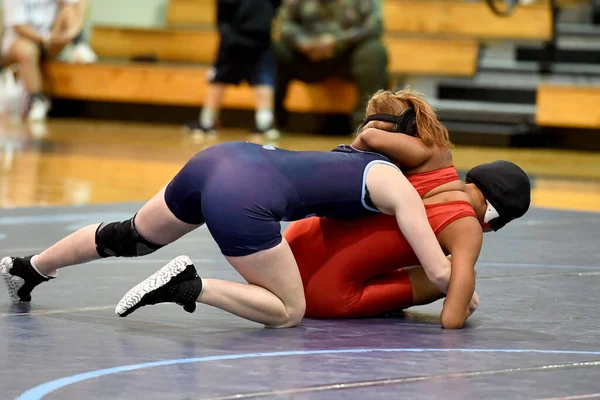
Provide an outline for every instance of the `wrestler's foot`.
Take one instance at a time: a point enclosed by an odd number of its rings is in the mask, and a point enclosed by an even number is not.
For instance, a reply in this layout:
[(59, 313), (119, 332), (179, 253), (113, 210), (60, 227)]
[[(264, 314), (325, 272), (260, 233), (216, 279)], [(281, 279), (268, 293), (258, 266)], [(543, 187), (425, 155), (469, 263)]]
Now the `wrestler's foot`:
[(38, 285), (51, 279), (55, 278), (55, 276), (45, 276), (39, 273), (31, 264), (32, 255), (27, 257), (4, 257), (0, 262), (0, 272), (6, 284), (10, 298), (13, 304), (17, 304), (31, 301), (31, 291)]
[(184, 131), (193, 134), (199, 134), (214, 135), (217, 133), (215, 127), (213, 126), (203, 126), (200, 121), (196, 120), (189, 122), (184, 125)]
[(174, 303), (183, 306), (184, 310), (190, 313), (194, 313), (196, 306), (196, 301), (202, 290), (202, 281), (197, 272), (190, 258), (186, 256), (178, 256), (155, 273), (128, 291), (119, 302), (115, 311), (120, 317), (124, 317), (130, 314), (139, 308), (148, 305), (152, 305), (162, 303)]

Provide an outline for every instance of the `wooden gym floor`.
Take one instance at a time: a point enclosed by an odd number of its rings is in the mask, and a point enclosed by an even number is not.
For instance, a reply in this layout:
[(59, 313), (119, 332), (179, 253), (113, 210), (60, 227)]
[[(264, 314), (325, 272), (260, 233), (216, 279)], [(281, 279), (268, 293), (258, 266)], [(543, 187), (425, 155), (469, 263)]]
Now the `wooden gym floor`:
[[(3, 399), (31, 400), (50, 399), (183, 399), (216, 400), (257, 398), (319, 400), (414, 398), (419, 399), (514, 399), (543, 400), (599, 398), (600, 339), (597, 324), (600, 312), (593, 299), (600, 282), (597, 231), (600, 213), (532, 208), (526, 217), (493, 234), (485, 235), (485, 245), (478, 263), (477, 290), (483, 300), (463, 331), (440, 330), (439, 317), (442, 301), (383, 318), (332, 321), (305, 319), (297, 329), (271, 330), (201, 304), (192, 316), (171, 305), (147, 307), (124, 319), (114, 316), (114, 305), (128, 289), (177, 255), (190, 255), (202, 276), (239, 281), (239, 275), (225, 262), (205, 226), (145, 258), (108, 259), (61, 270), (58, 278), (35, 289), (31, 304), (11, 305), (4, 285), (0, 283), (0, 391)], [(3, 257), (35, 254), (74, 230), (92, 223), (129, 219), (139, 207), (175, 174), (187, 158), (213, 142), (191, 139), (176, 126), (129, 124), (104, 121), (51, 120), (46, 129), (7, 123), (0, 128), (0, 248)], [(456, 165), (463, 171), (480, 162), (501, 158), (515, 160), (533, 175), (535, 206), (596, 210), (600, 207), (600, 155), (558, 151), (455, 148)], [(291, 149), (328, 149), (350, 138), (299, 136), (284, 137), (276, 144)], [(244, 131), (223, 131), (217, 140), (251, 140)], [(29, 207), (44, 205), (63, 207)]]
[[(176, 173), (189, 157), (204, 148), (220, 141), (241, 140), (260, 140), (244, 131), (223, 129), (215, 139), (192, 137), (183, 133), (180, 126), (115, 122), (94, 120), (60, 120), (51, 120), (45, 125), (31, 125), (5, 120), (0, 121), (0, 208), (25, 207), (51, 205), (76, 205), (143, 201), (149, 198)], [(458, 146), (453, 150), (456, 167), (463, 172), (477, 164), (497, 159), (507, 159), (518, 163), (534, 178), (533, 206), (571, 210), (600, 211), (600, 153), (593, 153), (539, 149), (507, 149)], [(350, 137), (335, 136), (287, 135), (274, 144), (284, 148), (300, 150), (328, 150), (341, 143), (349, 143)]]

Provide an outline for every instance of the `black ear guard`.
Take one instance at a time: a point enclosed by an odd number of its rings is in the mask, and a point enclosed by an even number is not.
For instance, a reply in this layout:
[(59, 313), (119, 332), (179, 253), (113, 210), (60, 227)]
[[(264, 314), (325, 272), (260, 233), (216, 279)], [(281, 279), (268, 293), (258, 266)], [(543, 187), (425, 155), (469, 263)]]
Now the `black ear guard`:
[(506, 225), (510, 221), (501, 217), (498, 217), (488, 222), (488, 223), (493, 230), (493, 231), (497, 231)]
[(483, 194), (485, 198), (497, 211), (498, 217), (487, 221), (493, 230), (497, 231), (509, 222), (522, 216), (528, 211), (531, 200), (531, 183), (527, 174), (518, 166), (511, 162), (503, 160), (497, 160), (492, 162), (478, 165), (474, 167), (467, 172), (465, 182), (475, 184)]
[(396, 124), (396, 128), (395, 132), (400, 133), (406, 134), (410, 136), (416, 136), (417, 132), (416, 119), (416, 114), (413, 108), (406, 108), (399, 116), (388, 114), (374, 114), (367, 117), (363, 122), (362, 126), (364, 127), (368, 122), (373, 121), (379, 121), (388, 122)]

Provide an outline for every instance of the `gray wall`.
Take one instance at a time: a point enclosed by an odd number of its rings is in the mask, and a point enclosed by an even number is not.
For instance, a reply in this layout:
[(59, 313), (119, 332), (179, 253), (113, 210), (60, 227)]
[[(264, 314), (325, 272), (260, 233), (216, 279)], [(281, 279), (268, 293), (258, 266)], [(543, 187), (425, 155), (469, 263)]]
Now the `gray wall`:
[(155, 26), (163, 26), (166, 21), (166, 15), (168, 0), (91, 0), (91, 15), (90, 22), (93, 24), (118, 25), (150, 27)]

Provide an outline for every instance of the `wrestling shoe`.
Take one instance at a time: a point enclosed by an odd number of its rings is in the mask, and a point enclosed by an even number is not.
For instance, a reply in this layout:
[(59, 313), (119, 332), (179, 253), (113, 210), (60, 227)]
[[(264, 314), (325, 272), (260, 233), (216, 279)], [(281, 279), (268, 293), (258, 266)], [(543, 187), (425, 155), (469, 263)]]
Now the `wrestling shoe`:
[(168, 263), (155, 273), (128, 291), (119, 302), (115, 310), (116, 314), (121, 317), (125, 317), (141, 307), (149, 305), (153, 305), (161, 303), (174, 303), (183, 306), (184, 310), (190, 313), (194, 312), (196, 308), (196, 301), (202, 290), (202, 281), (197, 272), (190, 258), (186, 256), (179, 256)]
[(10, 298), (13, 304), (17, 304), (31, 301), (31, 291), (38, 285), (51, 279), (55, 278), (55, 276), (44, 276), (34, 269), (30, 261), (33, 256), (23, 257), (4, 257), (0, 262), (0, 272), (6, 284)]
[(200, 122), (197, 120), (186, 123), (183, 128), (185, 132), (193, 134), (201, 134), (214, 135), (217, 133), (215, 128), (214, 126), (210, 127), (206, 127), (202, 126)]

